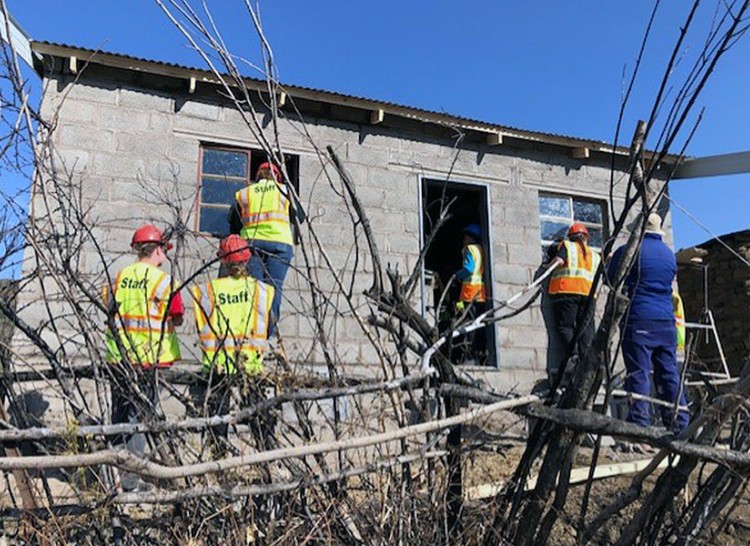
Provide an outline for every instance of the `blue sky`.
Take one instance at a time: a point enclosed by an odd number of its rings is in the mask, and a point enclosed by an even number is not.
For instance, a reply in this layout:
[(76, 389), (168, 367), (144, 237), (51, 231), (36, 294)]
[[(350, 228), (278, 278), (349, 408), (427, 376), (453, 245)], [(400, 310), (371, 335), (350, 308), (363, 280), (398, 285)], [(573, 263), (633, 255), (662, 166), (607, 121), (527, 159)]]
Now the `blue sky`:
[[(612, 141), (626, 75), (632, 69), (652, 6), (650, 1), (553, 0), (448, 2), (440, 0), (320, 1), (261, 0), (261, 15), (283, 82), (381, 99), (528, 129)], [(191, 65), (201, 62), (152, 0), (7, 0), (10, 11), (33, 39), (59, 42)], [(687, 153), (699, 156), (750, 150), (750, 107), (750, 36), (739, 42), (723, 60), (698, 104), (707, 112)], [(721, 234), (748, 227), (746, 203), (750, 202), (750, 174), (674, 182), (671, 188), (672, 197), (712, 231)], [(663, 1), (620, 138), (628, 142), (637, 119), (647, 117), (665, 64), (687, 12), (688, 2)], [(258, 61), (258, 42), (241, 0), (208, 1), (231, 50), (251, 61)], [(674, 230), (677, 248), (705, 241), (711, 236), (680, 211), (674, 211)], [(682, 63), (701, 49), (703, 37), (697, 33), (688, 37)], [(702, 10), (699, 30), (705, 30), (712, 19), (715, 2), (708, 1)]]

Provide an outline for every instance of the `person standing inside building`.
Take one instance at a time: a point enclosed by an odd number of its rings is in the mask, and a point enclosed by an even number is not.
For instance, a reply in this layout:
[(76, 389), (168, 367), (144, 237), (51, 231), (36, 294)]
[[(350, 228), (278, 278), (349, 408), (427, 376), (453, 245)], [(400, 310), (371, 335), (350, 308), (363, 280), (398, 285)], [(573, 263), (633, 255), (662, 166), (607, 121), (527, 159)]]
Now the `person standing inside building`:
[[(626, 291), (630, 299), (630, 305), (624, 324), (622, 338), (622, 350), (626, 368), (625, 389), (629, 392), (649, 397), (651, 392), (651, 372), (659, 399), (674, 404), (677, 399), (680, 406), (687, 406), (676, 359), (677, 339), (672, 285), (676, 275), (677, 267), (674, 254), (662, 240), (661, 217), (653, 212), (648, 217), (643, 240), (633, 265), (625, 280)], [(630, 400), (627, 421), (648, 427), (651, 421), (648, 402), (644, 400)], [(661, 407), (662, 422), (677, 434), (687, 427), (690, 417), (686, 411), (678, 411), (676, 417), (669, 407)], [(622, 246), (614, 254), (608, 266), (608, 276), (613, 279), (619, 265), (623, 250)]]
[[(229, 412), (232, 386), (236, 386), (242, 394), (243, 404), (253, 405), (262, 399), (259, 381), (263, 368), (263, 354), (266, 348), (271, 316), (272, 303), (275, 291), (273, 287), (257, 280), (247, 274), (247, 264), (251, 257), (251, 251), (246, 240), (234, 233), (221, 241), (218, 256), (226, 268), (227, 276), (218, 278), (205, 285), (196, 287), (192, 291), (195, 309), (195, 318), (201, 344), (203, 371), (207, 384), (196, 396), (200, 405), (206, 407), (209, 415), (223, 415)], [(227, 439), (227, 424), (213, 428), (216, 448), (215, 455), (226, 453), (222, 441)], [(254, 432), (260, 441), (265, 437), (264, 423), (268, 421), (267, 416), (260, 416), (253, 426)]]
[[(593, 338), (594, 330), (594, 303), (590, 299), (594, 278), (601, 261), (599, 253), (588, 246), (589, 234), (587, 228), (581, 223), (573, 223), (567, 233), (567, 239), (549, 247), (548, 256), (551, 265), (558, 265), (551, 276), (548, 289), (556, 325), (565, 349), (564, 362), (570, 357), (581, 357)], [(565, 374), (573, 372), (569, 363)], [(575, 342), (577, 331), (579, 339)]]
[[(455, 273), (456, 279), (462, 283), (456, 309), (461, 314), (466, 313), (467, 318), (473, 319), (485, 311), (486, 303), (486, 297), (484, 281), (484, 268), (483, 253), (481, 245), (481, 230), (479, 224), (473, 223), (463, 227), (462, 252), (462, 267)], [(485, 330), (482, 328), (470, 333), (467, 336), (475, 363), (480, 365), (482, 360), (486, 359), (486, 341)]]
[[(145, 421), (158, 403), (158, 389), (155, 368), (168, 367), (181, 358), (180, 350), (174, 328), (183, 323), (184, 307), (179, 292), (174, 292), (174, 283), (170, 275), (160, 268), (167, 260), (167, 251), (174, 247), (165, 239), (163, 232), (153, 225), (145, 225), (135, 231), (130, 245), (139, 259), (120, 271), (112, 285), (104, 288), (104, 300), (108, 310), (109, 327), (106, 334), (106, 361), (119, 366), (112, 369), (111, 393), (112, 423), (136, 423)], [(116, 443), (125, 445), (130, 452), (139, 457), (145, 453), (146, 437), (141, 432), (117, 439)], [(121, 483), (123, 489), (132, 490), (143, 484), (135, 474), (123, 473)]]
[[(236, 193), (234, 206), (230, 215), (230, 232), (237, 234), (249, 242), (252, 257), (248, 263), (248, 273), (253, 277), (274, 287), (275, 291), (272, 307), (272, 320), (269, 331), (270, 335), (275, 335), (276, 324), (280, 317), (280, 311), (283, 285), (293, 256), (293, 237), (290, 222), (290, 205), (291, 191), (284, 183), (280, 169), (272, 163), (264, 162), (259, 167), (256, 174), (255, 181)], [(302, 222), (305, 218), (299, 207), (293, 207), (298, 221)]]

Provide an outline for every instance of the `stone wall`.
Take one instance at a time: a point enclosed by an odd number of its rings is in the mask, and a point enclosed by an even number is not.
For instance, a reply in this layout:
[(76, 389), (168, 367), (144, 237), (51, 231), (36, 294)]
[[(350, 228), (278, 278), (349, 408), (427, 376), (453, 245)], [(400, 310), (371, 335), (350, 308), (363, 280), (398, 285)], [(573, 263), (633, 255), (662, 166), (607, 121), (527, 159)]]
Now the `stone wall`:
[[(736, 376), (740, 372), (745, 358), (750, 350), (750, 323), (748, 319), (748, 309), (750, 309), (750, 267), (717, 241), (712, 240), (697, 246), (709, 252), (703, 259), (708, 268), (708, 307), (713, 313), (724, 352), (732, 375)], [(702, 267), (680, 264), (678, 275), (680, 291), (683, 298), (688, 322), (697, 322), (704, 306), (703, 271)], [(750, 229), (722, 236), (721, 240), (734, 251), (750, 261)], [(706, 344), (704, 335), (699, 336), (698, 355), (702, 361), (709, 365), (711, 371), (722, 371), (720, 360), (716, 345), (712, 340)]]
[[(299, 156), (300, 194), (309, 218), (302, 237), (309, 242), (313, 233), (323, 244), (325, 253), (312, 250), (316, 287), (335, 302), (337, 283), (320, 265), (327, 259), (346, 280), (354, 274), (356, 248), (347, 209), (339, 195), (333, 169), (324, 166), (307, 135), (318, 147), (333, 146), (351, 174), (373, 226), (383, 262), (406, 272), (415, 268), (420, 250), (420, 185), (422, 177), (443, 178), (485, 185), (489, 190), (493, 291), (495, 299), (504, 299), (528, 284), (540, 263), (539, 191), (550, 191), (607, 201), (611, 159), (596, 155), (589, 159), (573, 159), (566, 149), (539, 144), (490, 146), (468, 139), (456, 159), (450, 132), (404, 122), (393, 126), (372, 126), (365, 122), (334, 120), (324, 115), (305, 114), (305, 126), (297, 119), (280, 119), (279, 132), (284, 152)], [(133, 229), (148, 221), (162, 226), (175, 218), (164, 200), (180, 201), (188, 228), (197, 229), (195, 210), (199, 150), (201, 143), (258, 148), (238, 112), (218, 99), (214, 90), (187, 96), (184, 86), (159, 77), (93, 66), (75, 85), (69, 76), (56, 75), (47, 81), (42, 114), (49, 118), (57, 110), (58, 122), (54, 137), (61, 165), (81, 182), (82, 198), (92, 207), (88, 217), (103, 254), (101, 258), (91, 246), (82, 252), (81, 275), (95, 283), (105, 284), (104, 264), (112, 274), (133, 260), (128, 248)], [(527, 388), (545, 372), (549, 339), (539, 305), (497, 327), (499, 369), (482, 370), (486, 379), (500, 388)], [(286, 283), (281, 326), (289, 354), (303, 354), (306, 362), (323, 362), (308, 313), (312, 306), (309, 283), (293, 270)], [(342, 315), (332, 315), (328, 333), (342, 361), (352, 368), (346, 371), (378, 374), (379, 360), (350, 309)], [(216, 240), (198, 235), (187, 239), (184, 256), (174, 264), (173, 275), (184, 279), (214, 255)], [(49, 309), (39, 303), (39, 285), (27, 285), (21, 295), (25, 319), (35, 326), (48, 321)], [(370, 285), (369, 264), (361, 252), (353, 288), (355, 311), (366, 317), (367, 301), (361, 293)], [(198, 353), (190, 320), (181, 335), (185, 357), (194, 359)], [(39, 216), (45, 209), (38, 193), (32, 204)], [(294, 267), (305, 270), (298, 246)], [(34, 270), (34, 259), (28, 255), (24, 271)], [(205, 281), (215, 268), (198, 278)], [(614, 207), (623, 205), (619, 194)], [(260, 121), (268, 120), (261, 109)]]

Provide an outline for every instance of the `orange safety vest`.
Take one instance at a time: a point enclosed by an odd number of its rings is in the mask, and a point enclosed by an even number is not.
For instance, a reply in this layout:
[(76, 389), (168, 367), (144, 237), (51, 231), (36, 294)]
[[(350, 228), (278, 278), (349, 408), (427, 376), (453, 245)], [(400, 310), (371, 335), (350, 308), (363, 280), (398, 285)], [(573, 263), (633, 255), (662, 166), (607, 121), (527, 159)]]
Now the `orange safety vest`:
[(251, 277), (232, 278), (226, 277), (213, 280), (203, 288), (197, 286), (191, 291), (194, 299), (196, 325), (199, 332), (204, 368), (209, 369), (214, 365), (219, 373), (235, 374), (240, 367), (248, 374), (259, 374), (262, 370), (262, 355), (266, 348), (272, 301), (274, 294), (274, 288)]
[(235, 198), (240, 208), (241, 218), (243, 226), (240, 235), (249, 241), (254, 239), (289, 244), (293, 244), (289, 213), (290, 204), (289, 200), (281, 191), (277, 182), (273, 180), (260, 180), (235, 193)]
[(583, 254), (578, 243), (565, 240), (561, 244), (565, 246), (567, 254), (567, 259), (565, 263), (554, 271), (551, 278), (548, 291), (550, 295), (562, 294), (581, 295), (586, 296), (590, 294), (596, 272), (599, 266), (601, 259), (598, 253), (587, 246), (585, 257)]
[(468, 253), (472, 256), (474, 263), (474, 267), (470, 276), (462, 281), (460, 296), (460, 301), (465, 302), (485, 302), (485, 289), (483, 279), (484, 266), (483, 265), (483, 256), (481, 246), (477, 244), (470, 244), (465, 247), (464, 253)]
[[(125, 359), (134, 365), (150, 366), (154, 364), (169, 364), (181, 358), (178, 341), (171, 321), (168, 316), (168, 304), (172, 289), (172, 278), (165, 272), (154, 266), (141, 262), (137, 262), (120, 270), (113, 287), (104, 287), (104, 302), (113, 314), (116, 334), (108, 330), (106, 334), (106, 361), (113, 363), (121, 362)], [(119, 336), (119, 341), (126, 354), (121, 355), (115, 335)]]

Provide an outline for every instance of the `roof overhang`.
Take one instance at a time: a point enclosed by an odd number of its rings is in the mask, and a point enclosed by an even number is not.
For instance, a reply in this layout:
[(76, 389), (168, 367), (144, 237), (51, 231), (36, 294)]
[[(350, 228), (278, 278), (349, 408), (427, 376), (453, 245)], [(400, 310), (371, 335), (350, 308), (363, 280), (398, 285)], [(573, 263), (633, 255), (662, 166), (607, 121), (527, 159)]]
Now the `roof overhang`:
[[(369, 113), (370, 123), (374, 125), (386, 123), (389, 117), (397, 117), (481, 134), (488, 146), (502, 145), (507, 139), (534, 142), (567, 148), (571, 157), (578, 159), (588, 159), (592, 153), (624, 155), (629, 155), (629, 149), (604, 142), (548, 133), (531, 131), (387, 102), (304, 87), (279, 84), (279, 90), (283, 92), (279, 102), (285, 103), (289, 98), (305, 100), (363, 110)], [(207, 70), (66, 45), (32, 41), (31, 50), (38, 55), (66, 59), (72, 72), (76, 72), (81, 65), (88, 63), (129, 71), (146, 73), (185, 80), (188, 89), (192, 92), (198, 83), (220, 85), (222, 81), (212, 72)], [(250, 89), (262, 93), (268, 91), (267, 81), (253, 78), (244, 78), (245, 85)], [(36, 64), (38, 73), (44, 76), (45, 64), (41, 61)], [(679, 156), (669, 155), (665, 158), (668, 163), (677, 163)], [(646, 158), (655, 155), (651, 151)]]

